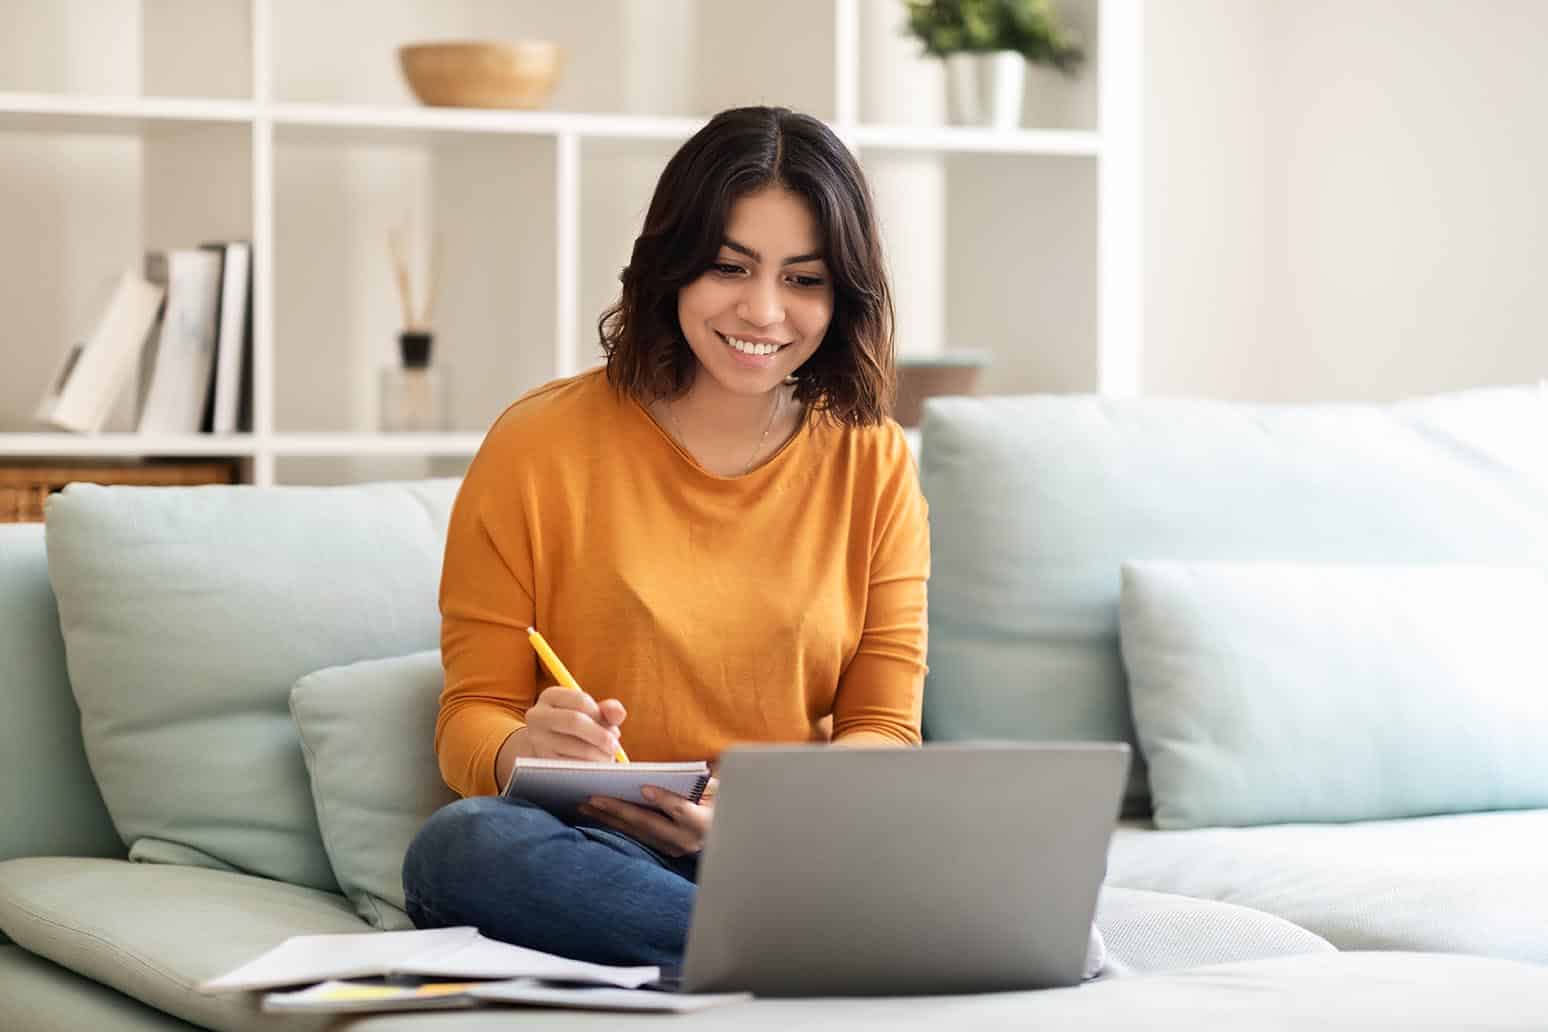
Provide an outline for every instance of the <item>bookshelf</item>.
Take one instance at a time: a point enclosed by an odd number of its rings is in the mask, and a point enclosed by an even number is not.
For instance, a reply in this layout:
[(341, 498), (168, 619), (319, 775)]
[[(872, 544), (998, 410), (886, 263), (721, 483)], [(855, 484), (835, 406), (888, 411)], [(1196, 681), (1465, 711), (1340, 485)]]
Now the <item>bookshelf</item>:
[[(104, 10), (21, 0), (0, 57), (0, 178), (0, 219), (38, 240), (39, 256), (12, 247), (0, 261), (0, 303), (21, 314), (0, 353), (13, 374), (0, 389), (0, 457), (235, 456), (255, 484), (327, 482), (459, 473), (499, 409), (524, 390), (595, 363), (595, 318), (612, 297), (656, 175), (672, 151), (718, 109), (742, 103), (780, 103), (823, 117), (858, 154), (875, 188), (898, 299), (903, 355), (976, 348), (995, 355), (983, 388), (996, 391), (1138, 391), (1140, 284), (1140, 0), (1063, 0), (1059, 9), (1087, 41), (1088, 61), (1075, 81), (1030, 70), (1026, 128), (1008, 133), (941, 125), (940, 70), (899, 33), (902, 5), (891, 0), (795, 0), (783, 5), (726, 5), (707, 0), (592, 0), (572, 5), (464, 0), (343, 0), (323, 6), (294, 0), (145, 0)], [(254, 242), (254, 430), (251, 434), (139, 436), (121, 414), (99, 435), (35, 432), (29, 418), (58, 354), (94, 315), (92, 291), (150, 250), (228, 238)], [(436, 327), (436, 358), (450, 367), (455, 412), (445, 434), (375, 432), (376, 368), (392, 359), (398, 318), (384, 234), (406, 214), (444, 239), (448, 256)], [(570, 56), (546, 111), (452, 110), (418, 106), (397, 74), (394, 47), (416, 39), (558, 38)]]

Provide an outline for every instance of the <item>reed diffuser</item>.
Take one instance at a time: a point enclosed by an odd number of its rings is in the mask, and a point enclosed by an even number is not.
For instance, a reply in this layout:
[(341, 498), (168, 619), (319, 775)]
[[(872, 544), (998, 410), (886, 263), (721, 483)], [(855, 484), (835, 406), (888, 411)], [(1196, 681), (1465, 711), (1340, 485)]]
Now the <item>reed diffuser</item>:
[(447, 409), (446, 399), (449, 377), (443, 363), (432, 363), (433, 349), (432, 319), (438, 291), (442, 254), (440, 236), (436, 236), (431, 259), (427, 290), (416, 317), (412, 274), (403, 233), (394, 227), (388, 234), (389, 254), (395, 275), (403, 322), (398, 338), (399, 361), (382, 367), (380, 383), (380, 422), (382, 430), (393, 432), (433, 432), (445, 429)]

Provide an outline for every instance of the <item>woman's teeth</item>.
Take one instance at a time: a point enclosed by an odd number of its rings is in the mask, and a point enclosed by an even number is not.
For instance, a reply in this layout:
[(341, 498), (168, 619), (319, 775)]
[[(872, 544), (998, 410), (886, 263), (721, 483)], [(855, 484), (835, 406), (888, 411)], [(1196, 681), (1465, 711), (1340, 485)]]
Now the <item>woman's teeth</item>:
[(726, 341), (732, 348), (746, 354), (759, 356), (772, 354), (780, 349), (783, 345), (768, 343), (757, 343), (745, 341), (737, 338), (722, 335), (722, 339)]

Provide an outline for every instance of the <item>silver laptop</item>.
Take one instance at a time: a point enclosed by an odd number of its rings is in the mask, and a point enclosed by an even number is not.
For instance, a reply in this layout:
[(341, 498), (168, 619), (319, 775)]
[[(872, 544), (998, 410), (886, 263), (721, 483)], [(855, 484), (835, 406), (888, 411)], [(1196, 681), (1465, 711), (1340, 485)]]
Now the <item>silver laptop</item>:
[(1069, 986), (1081, 981), (1091, 923), (1129, 764), (1129, 747), (1121, 743), (953, 743), (903, 750), (840, 749), (820, 746), (738, 747), (723, 754), (715, 819), (700, 860), (697, 895), (678, 990), (692, 992), (748, 990), (760, 995), (879, 995), (975, 992)]

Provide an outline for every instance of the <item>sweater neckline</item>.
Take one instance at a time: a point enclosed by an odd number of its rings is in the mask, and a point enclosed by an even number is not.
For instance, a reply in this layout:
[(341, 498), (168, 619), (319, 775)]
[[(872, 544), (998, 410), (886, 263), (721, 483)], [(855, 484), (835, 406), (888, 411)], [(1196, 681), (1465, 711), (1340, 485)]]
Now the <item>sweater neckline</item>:
[(787, 455), (795, 451), (799, 444), (807, 438), (811, 429), (811, 415), (810, 406), (803, 407), (800, 420), (794, 432), (764, 461), (746, 472), (727, 476), (715, 473), (707, 469), (677, 440), (675, 436), (655, 418), (646, 406), (631, 396), (627, 402), (640, 416), (651, 431), (685, 464), (700, 477), (719, 484), (734, 485), (753, 483), (785, 461)]

